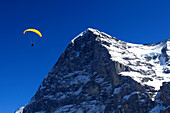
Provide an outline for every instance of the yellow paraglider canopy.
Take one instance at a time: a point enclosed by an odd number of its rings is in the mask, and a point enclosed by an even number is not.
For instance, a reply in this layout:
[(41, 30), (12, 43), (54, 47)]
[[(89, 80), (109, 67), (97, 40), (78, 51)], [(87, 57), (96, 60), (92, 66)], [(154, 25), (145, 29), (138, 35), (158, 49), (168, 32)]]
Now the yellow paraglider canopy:
[(41, 37), (42, 37), (42, 35), (38, 30), (34, 29), (26, 29), (23, 33), (24, 35), (27, 31), (31, 31), (37, 34)]

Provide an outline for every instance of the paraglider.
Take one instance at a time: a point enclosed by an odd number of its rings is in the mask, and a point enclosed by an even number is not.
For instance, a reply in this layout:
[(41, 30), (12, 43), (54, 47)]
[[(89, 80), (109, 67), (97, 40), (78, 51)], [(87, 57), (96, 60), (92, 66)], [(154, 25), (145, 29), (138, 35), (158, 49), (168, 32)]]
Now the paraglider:
[[(42, 37), (42, 35), (38, 30), (34, 29), (27, 29), (22, 33), (24, 34), (28, 31), (36, 33), (39, 37)], [(32, 48), (34, 45), (35, 41), (32, 41), (34, 40), (30, 38)]]

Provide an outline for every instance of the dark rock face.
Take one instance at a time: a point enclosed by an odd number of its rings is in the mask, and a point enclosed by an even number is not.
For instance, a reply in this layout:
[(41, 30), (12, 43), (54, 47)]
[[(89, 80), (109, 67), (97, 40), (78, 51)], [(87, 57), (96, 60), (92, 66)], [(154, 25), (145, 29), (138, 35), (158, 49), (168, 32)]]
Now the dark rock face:
[(152, 109), (159, 108), (160, 108), (160, 111), (157, 112), (164, 113), (169, 113), (170, 109), (170, 82), (165, 82), (164, 81), (163, 86), (161, 86), (160, 90), (157, 95), (155, 99), (157, 99), (155, 101), (156, 103), (156, 107)]
[[(33, 113), (37, 112), (52, 113), (63, 113), (67, 112), (74, 113), (78, 112), (83, 113), (94, 113), (99, 112), (112, 113), (146, 113), (152, 110), (157, 104), (156, 102), (151, 100), (151, 95), (145, 90), (149, 88), (140, 84), (130, 77), (124, 76), (118, 73), (126, 71), (126, 72), (134, 70), (132, 68), (126, 65), (120, 63), (116, 61), (111, 60), (111, 56), (108, 51), (102, 44), (109, 46), (111, 46), (110, 43), (102, 40), (101, 37), (110, 38), (114, 39), (116, 41), (120, 41), (111, 37), (110, 37), (102, 33), (93, 32), (92, 30), (87, 30), (79, 36), (72, 42), (69, 45), (66, 50), (61, 56), (57, 62), (47, 76), (43, 81), (38, 90), (29, 103), (24, 107), (23, 113)], [(170, 105), (170, 100), (169, 83), (165, 83), (161, 88), (159, 95), (156, 97), (164, 103), (161, 104), (166, 107)], [(125, 42), (122, 42), (122, 49), (128, 48)], [(145, 82), (151, 80), (151, 78), (147, 78), (141, 79)], [(166, 113), (169, 108), (164, 110)], [(150, 59), (148, 57), (148, 62)], [(136, 64), (137, 66), (140, 64)]]
[(166, 62), (166, 67), (164, 68), (164, 72), (168, 74), (169, 72), (170, 74), (170, 40), (165, 40), (166, 43), (162, 49), (162, 55), (164, 58), (165, 64)]
[(111, 113), (109, 112), (114, 111), (116, 113), (122, 113), (137, 112), (144, 113), (150, 111), (153, 106), (154, 106), (154, 102), (152, 102), (150, 98), (147, 93), (146, 93), (144, 88), (138, 83), (137, 83), (128, 77), (124, 77), (126, 78), (120, 78), (122, 79), (120, 87), (114, 89), (113, 95), (110, 99), (109, 98), (110, 102), (107, 106), (105, 110), (106, 113)]
[(162, 85), (159, 93), (159, 96), (156, 98), (163, 102), (163, 104), (166, 108), (167, 107), (170, 105), (170, 82), (165, 82), (164, 84), (163, 82), (163, 87)]

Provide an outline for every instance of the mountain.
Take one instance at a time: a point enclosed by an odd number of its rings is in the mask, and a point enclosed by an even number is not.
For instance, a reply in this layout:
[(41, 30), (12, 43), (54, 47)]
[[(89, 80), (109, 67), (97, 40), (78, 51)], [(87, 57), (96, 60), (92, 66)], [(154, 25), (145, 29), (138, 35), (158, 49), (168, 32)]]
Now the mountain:
[(160, 113), (158, 112), (168, 113), (170, 110), (170, 39), (158, 43), (152, 44), (135, 44), (129, 43), (116, 39), (116, 38), (99, 31), (91, 28), (88, 28), (87, 30), (81, 33), (75, 38), (72, 40), (57, 62), (45, 78), (41, 84), (37, 92), (32, 98), (28, 104), (16, 111), (16, 113), (63, 113), (67, 112), (72, 113), (132, 113)]

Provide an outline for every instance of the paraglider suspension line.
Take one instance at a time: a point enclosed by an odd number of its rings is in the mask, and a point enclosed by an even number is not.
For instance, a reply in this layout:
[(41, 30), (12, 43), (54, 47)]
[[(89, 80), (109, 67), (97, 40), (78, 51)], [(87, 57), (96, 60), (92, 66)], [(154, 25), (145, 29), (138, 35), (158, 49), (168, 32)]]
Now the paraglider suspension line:
[(37, 39), (38, 38), (30, 38), (30, 42), (32, 46), (34, 45)]

